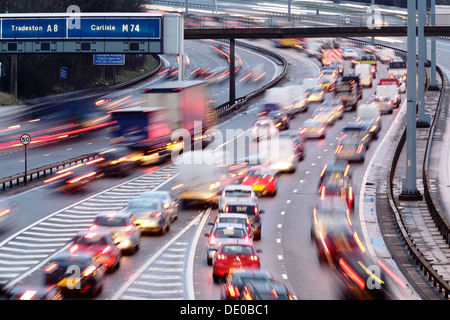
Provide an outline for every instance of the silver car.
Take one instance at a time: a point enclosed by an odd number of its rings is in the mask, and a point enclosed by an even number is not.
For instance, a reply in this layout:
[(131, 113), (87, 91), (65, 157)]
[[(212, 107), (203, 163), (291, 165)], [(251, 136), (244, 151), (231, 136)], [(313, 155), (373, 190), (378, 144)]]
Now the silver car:
[(141, 232), (138, 226), (134, 225), (134, 215), (123, 211), (106, 211), (98, 214), (95, 218), (94, 223), (88, 230), (95, 231), (101, 230), (111, 232), (114, 241), (121, 250), (125, 253), (134, 254), (139, 249)]
[(131, 199), (123, 211), (127, 212), (135, 216), (134, 224), (138, 225), (142, 232), (156, 232), (164, 234), (170, 230), (170, 226), (173, 220), (171, 213), (163, 207), (163, 202), (158, 200), (150, 200), (143, 198), (135, 198)]
[(216, 253), (221, 242), (227, 239), (234, 238), (242, 239), (246, 239), (251, 242), (252, 240), (250, 233), (245, 224), (229, 223), (216, 223), (213, 227), (210, 233), (203, 234), (208, 237), (207, 250), (207, 264), (212, 265), (213, 258)]
[(179, 204), (177, 199), (173, 197), (169, 191), (146, 191), (139, 196), (139, 198), (144, 199), (151, 201), (161, 201), (164, 209), (168, 210), (172, 220), (172, 222), (178, 218), (179, 208)]
[(219, 212), (223, 212), (223, 211), (226, 206), (228, 202), (232, 201), (247, 200), (257, 202), (258, 199), (252, 187), (253, 186), (241, 185), (227, 185), (224, 189), (220, 196), (218, 208)]

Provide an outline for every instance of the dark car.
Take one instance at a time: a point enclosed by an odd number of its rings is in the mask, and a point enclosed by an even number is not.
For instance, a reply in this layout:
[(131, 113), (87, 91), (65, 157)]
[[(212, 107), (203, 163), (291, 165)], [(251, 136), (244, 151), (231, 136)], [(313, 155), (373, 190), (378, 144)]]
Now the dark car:
[(33, 286), (17, 285), (6, 292), (5, 296), (7, 300), (62, 300), (63, 296), (61, 291), (56, 285), (46, 286), (37, 285), (39, 286)]
[(247, 201), (232, 201), (227, 204), (224, 210), (225, 213), (245, 213), (249, 218), (252, 228), (254, 236), (254, 240), (261, 240), (261, 235), (262, 221), (260, 215), (264, 213), (264, 210), (260, 210), (257, 204), (253, 202)]
[(243, 269), (239, 268), (237, 269), (233, 269), (226, 277), (222, 286), (221, 297), (222, 300), (237, 300), (241, 299), (241, 293), (248, 282), (262, 281), (263, 282), (270, 282), (274, 283), (275, 281), (272, 275), (267, 271), (259, 269), (253, 269), (245, 268)]
[(118, 175), (125, 176), (131, 174), (133, 169), (135, 165), (135, 161), (132, 160), (132, 155), (128, 149), (123, 147), (118, 147), (116, 148), (106, 149), (98, 152), (98, 157), (96, 163), (97, 167), (106, 175)]
[(319, 179), (319, 187), (323, 180), (324, 178), (333, 174), (339, 173), (346, 177), (348, 176), (350, 179), (352, 175), (351, 166), (347, 161), (336, 161), (332, 162), (328, 162), (323, 168)]
[(276, 127), (280, 130), (288, 130), (289, 128), (289, 124), (290, 120), (288, 115), (285, 111), (279, 110), (274, 110), (269, 112), (267, 116), (271, 118), (273, 121)]
[(293, 142), (294, 153), (299, 160), (303, 160), (305, 156), (305, 137), (300, 132), (300, 130), (287, 130), (279, 133), (279, 138), (281, 139), (286, 137), (287, 138), (291, 139)]
[(246, 284), (241, 295), (242, 300), (294, 300), (293, 296), (289, 290), (285, 285), (280, 283), (267, 281), (268, 282), (258, 281), (252, 282)]
[(70, 254), (70, 252), (63, 252), (56, 255), (49, 263), (44, 270), (45, 272), (45, 285), (55, 285), (62, 290), (65, 295), (73, 293), (74, 294), (83, 294), (92, 293), (94, 296), (99, 294), (102, 290), (105, 271), (105, 266), (97, 263), (94, 255), (85, 253)]
[(95, 165), (89, 163), (82, 163), (57, 171), (55, 176), (44, 181), (44, 183), (54, 183), (55, 187), (54, 191), (59, 192), (72, 193), (84, 189), (91, 181), (103, 176), (100, 169), (98, 169)]

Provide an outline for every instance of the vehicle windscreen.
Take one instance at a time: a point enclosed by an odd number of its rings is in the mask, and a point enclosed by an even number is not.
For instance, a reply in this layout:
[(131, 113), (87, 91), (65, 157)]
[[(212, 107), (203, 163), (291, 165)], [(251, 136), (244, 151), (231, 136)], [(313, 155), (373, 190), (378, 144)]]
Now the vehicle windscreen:
[(228, 210), (227, 212), (232, 213), (244, 213), (248, 215), (255, 215), (255, 206), (245, 205), (232, 205), (232, 204), (227, 206)]
[(96, 225), (103, 226), (126, 226), (128, 225), (127, 221), (128, 222), (126, 218), (122, 217), (97, 217), (94, 222)]
[(250, 197), (251, 195), (251, 191), (239, 190), (229, 190), (225, 191), (225, 196), (228, 197)]
[(245, 238), (246, 234), (244, 231), (245, 230), (234, 228), (219, 228), (215, 230), (213, 235), (214, 235), (215, 238)]
[(107, 240), (101, 235), (95, 234), (88, 234), (84, 236), (77, 236), (75, 237), (73, 242), (76, 244), (89, 245), (104, 245), (108, 244)]
[(389, 68), (392, 69), (406, 69), (406, 63), (404, 62), (392, 62), (389, 64)]
[(149, 202), (151, 203), (145, 202), (131, 202), (127, 205), (126, 209), (136, 211), (142, 211), (147, 210), (149, 211), (154, 210), (158, 210), (158, 203), (154, 202)]
[(249, 255), (254, 254), (254, 251), (252, 247), (251, 246), (243, 245), (225, 245), (222, 249), (222, 253), (226, 254), (245, 255)]

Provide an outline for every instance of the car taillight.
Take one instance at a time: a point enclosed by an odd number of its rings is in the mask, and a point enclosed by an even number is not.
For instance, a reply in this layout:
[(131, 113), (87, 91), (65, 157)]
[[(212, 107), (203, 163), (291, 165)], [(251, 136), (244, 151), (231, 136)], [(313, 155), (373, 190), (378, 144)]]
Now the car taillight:
[(69, 251), (71, 252), (69, 253), (74, 253), (78, 248), (78, 244), (77, 246), (76, 244), (72, 246)]
[(259, 259), (260, 258), (256, 255), (251, 255), (250, 258), (251, 261), (258, 261)]
[(93, 224), (95, 225), (90, 226), (88, 230), (90, 230), (91, 231), (96, 229), (97, 227), (97, 225)]
[(47, 273), (51, 272), (57, 268), (59, 266), (55, 263), (52, 264), (45, 269), (45, 272), (49, 272)]
[(209, 240), (209, 244), (212, 246), (215, 245), (215, 240), (216, 240), (214, 236), (211, 236)]
[(92, 171), (88, 173), (77, 177), (69, 180), (68, 179), (67, 183), (74, 183), (84, 179), (87, 178), (94, 176), (97, 173), (94, 171)]
[(107, 246), (103, 249), (103, 250), (101, 254), (105, 254), (109, 252), (111, 247), (109, 245)]
[(36, 295), (37, 291), (35, 290), (27, 290), (20, 296), (19, 300), (30, 300)]
[(353, 201), (351, 200), (353, 200), (353, 196), (352, 187), (349, 187), (349, 200)]
[(240, 296), (240, 292), (238, 288), (232, 285), (226, 285), (227, 293), (228, 291), (229, 296), (235, 298), (233, 297), (238, 297)]
[(357, 148), (356, 153), (359, 154), (362, 152), (363, 146), (364, 145), (361, 145)]
[(325, 130), (324, 126), (323, 128), (322, 126), (319, 130), (319, 132), (320, 134), (324, 132)]
[(304, 134), (306, 132), (307, 128), (303, 128), (300, 132), (300, 134)]
[(258, 217), (259, 216), (259, 212), (258, 207), (255, 206), (254, 209), (255, 216)]
[(323, 169), (320, 175), (320, 177), (323, 177), (325, 172), (327, 168), (327, 164), (326, 164)]
[(132, 225), (130, 225), (126, 227), (125, 230), (126, 233), (129, 233), (133, 230), (134, 226)]
[(93, 265), (91, 266), (90, 266), (84, 270), (83, 274), (84, 276), (88, 276), (93, 273), (96, 269), (97, 268)]

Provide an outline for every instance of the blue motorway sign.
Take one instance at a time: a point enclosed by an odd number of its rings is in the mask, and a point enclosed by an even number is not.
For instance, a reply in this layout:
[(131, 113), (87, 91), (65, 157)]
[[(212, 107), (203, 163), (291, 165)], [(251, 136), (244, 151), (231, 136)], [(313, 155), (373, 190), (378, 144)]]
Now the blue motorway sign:
[(60, 67), (60, 80), (66, 80), (68, 77), (68, 68), (66, 67)]
[[(2, 18), (0, 39), (10, 40), (15, 39), (21, 40), (28, 39), (65, 39), (69, 40), (82, 39), (161, 39), (161, 17), (103, 17), (99, 18), (87, 17), (80, 17), (78, 18)], [(79, 19), (78, 23), (73, 23), (73, 19)]]

